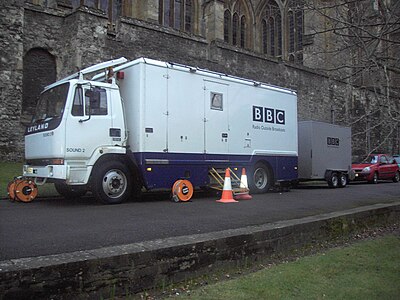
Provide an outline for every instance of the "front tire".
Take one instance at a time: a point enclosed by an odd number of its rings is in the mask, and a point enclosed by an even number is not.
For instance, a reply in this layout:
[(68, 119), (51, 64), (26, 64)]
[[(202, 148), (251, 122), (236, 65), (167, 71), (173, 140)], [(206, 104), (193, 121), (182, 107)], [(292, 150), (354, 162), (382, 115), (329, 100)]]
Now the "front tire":
[(272, 182), (272, 176), (270, 170), (262, 163), (257, 163), (252, 171), (251, 176), (249, 182), (249, 186), (252, 193), (265, 193), (270, 189)]
[(373, 184), (377, 184), (378, 182), (379, 177), (377, 172), (374, 172), (372, 180), (369, 182)]
[(130, 171), (127, 166), (120, 161), (107, 161), (96, 167), (94, 171), (92, 185), (92, 192), (97, 200), (105, 204), (118, 204), (123, 202), (128, 199), (131, 194), (132, 188), (132, 175)]

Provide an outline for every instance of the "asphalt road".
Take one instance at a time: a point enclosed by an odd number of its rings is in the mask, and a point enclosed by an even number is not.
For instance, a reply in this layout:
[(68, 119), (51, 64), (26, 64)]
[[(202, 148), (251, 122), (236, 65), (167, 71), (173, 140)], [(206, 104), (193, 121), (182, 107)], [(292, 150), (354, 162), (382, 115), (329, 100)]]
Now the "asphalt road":
[(326, 184), (302, 186), (285, 193), (273, 192), (261, 195), (254, 195), (252, 200), (244, 200), (237, 203), (223, 204), (215, 202), (219, 197), (215, 195), (196, 194), (192, 201), (184, 203), (173, 203), (166, 194), (155, 194), (145, 197), (139, 202), (132, 201), (119, 205), (99, 205), (90, 197), (78, 200), (52, 199), (39, 199), (27, 204), (0, 200), (0, 261), (14, 258), (31, 257), (111, 246), (169, 237), (211, 232), (253, 225), (258, 225), (281, 220), (293, 219), (374, 204), (400, 201), (400, 183), (381, 182), (376, 185), (356, 183), (341, 189), (329, 189)]

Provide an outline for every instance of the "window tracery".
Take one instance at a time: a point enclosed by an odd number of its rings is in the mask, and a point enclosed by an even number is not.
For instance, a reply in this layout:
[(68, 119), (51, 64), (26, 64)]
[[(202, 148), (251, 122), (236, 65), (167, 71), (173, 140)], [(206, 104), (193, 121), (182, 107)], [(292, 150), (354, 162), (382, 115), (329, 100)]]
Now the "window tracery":
[(224, 4), (226, 8), (224, 12), (224, 41), (233, 45), (238, 46), (242, 48), (249, 48), (249, 44), (248, 40), (249, 34), (249, 30), (248, 23), (250, 19), (246, 8), (243, 0), (240, 0), (231, 5), (233, 9), (229, 9), (229, 3)]
[(193, 9), (193, 5), (192, 0), (159, 0), (159, 23), (164, 26), (169, 27), (182, 31), (188, 32), (192, 32)]

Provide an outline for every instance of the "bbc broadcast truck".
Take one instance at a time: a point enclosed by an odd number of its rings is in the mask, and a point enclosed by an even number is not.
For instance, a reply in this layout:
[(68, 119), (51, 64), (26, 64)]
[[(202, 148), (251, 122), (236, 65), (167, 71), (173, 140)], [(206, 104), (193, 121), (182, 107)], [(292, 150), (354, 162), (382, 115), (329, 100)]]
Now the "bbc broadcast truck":
[(210, 171), (227, 168), (239, 171), (246, 169), (250, 192), (263, 194), (276, 184), (297, 180), (298, 147), (297, 116), (297, 97), (294, 91), (193, 67), (143, 58), (128, 62), (124, 57), (89, 67), (46, 87), (40, 96), (34, 116), (25, 133), (25, 163), (22, 174), (39, 184), (52, 181), (59, 193), (65, 196), (81, 196), (90, 191), (101, 202), (111, 204), (121, 202), (144, 191), (170, 189), (177, 180), (188, 180), (194, 188), (206, 188), (210, 183)]

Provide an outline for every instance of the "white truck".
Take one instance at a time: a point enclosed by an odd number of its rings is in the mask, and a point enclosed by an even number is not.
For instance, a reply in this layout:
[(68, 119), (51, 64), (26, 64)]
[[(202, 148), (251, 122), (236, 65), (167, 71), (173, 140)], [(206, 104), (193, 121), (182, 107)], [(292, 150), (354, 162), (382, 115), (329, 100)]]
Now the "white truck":
[(255, 193), (265, 192), (272, 186), (280, 182), (289, 182), (297, 178), (297, 97), (294, 91), (197, 68), (143, 58), (128, 62), (124, 57), (89, 67), (46, 87), (40, 96), (35, 114), (25, 133), (25, 161), (22, 174), (38, 183), (54, 182), (58, 192), (65, 196), (80, 196), (90, 190), (98, 200), (110, 204), (122, 202), (133, 194), (146, 190), (170, 189), (178, 179), (188, 180), (196, 187), (206, 187), (210, 182), (209, 169), (229, 167), (240, 172), (242, 167), (246, 168), (250, 190)]
[(353, 178), (351, 167), (351, 159), (352, 155), (351, 144), (351, 128), (317, 121), (300, 121), (298, 124), (298, 136), (299, 140), (298, 144), (299, 148), (298, 153), (298, 173), (299, 181), (320, 180), (326, 180), (330, 188), (345, 187), (348, 181)]

